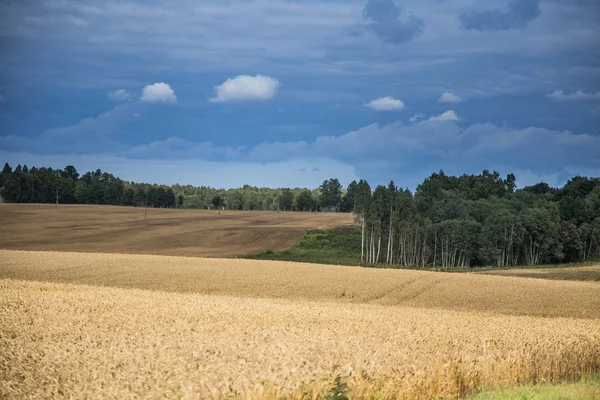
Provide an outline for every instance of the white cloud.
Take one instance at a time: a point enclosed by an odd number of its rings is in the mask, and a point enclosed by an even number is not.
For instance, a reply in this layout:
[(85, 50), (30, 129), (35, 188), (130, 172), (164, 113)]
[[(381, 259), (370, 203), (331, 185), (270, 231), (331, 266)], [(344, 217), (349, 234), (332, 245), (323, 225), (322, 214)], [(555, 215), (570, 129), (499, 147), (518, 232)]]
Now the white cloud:
[(150, 102), (157, 103), (155, 102), (173, 103), (178, 102), (174, 91), (169, 84), (162, 82), (158, 82), (151, 85), (146, 85), (143, 89), (141, 100), (146, 102)]
[(259, 75), (254, 76), (244, 75), (240, 75), (233, 78), (228, 79), (221, 84), (215, 87), (216, 96), (210, 99), (211, 102), (245, 101), (256, 100), (267, 100), (271, 99), (277, 94), (280, 84), (278, 80), (267, 76)]
[(460, 119), (456, 112), (452, 110), (448, 110), (440, 115), (431, 117), (426, 121), (436, 122), (445, 121), (459, 121)]
[(444, 92), (441, 96), (438, 101), (440, 103), (449, 103), (456, 104), (461, 102), (464, 100), (459, 96), (449, 92)]
[(417, 113), (408, 120), (413, 123), (419, 120), (420, 119), (422, 119), (426, 116), (422, 113)]
[(364, 104), (365, 107), (368, 107), (374, 110), (381, 111), (401, 110), (405, 106), (403, 102), (390, 96), (387, 96), (376, 99)]
[(140, 117), (140, 113), (137, 113), (137, 112), (132, 115), (135, 117)]
[(134, 96), (133, 95), (124, 89), (120, 89), (112, 92), (109, 92), (108, 96), (111, 100), (116, 101), (126, 101), (132, 98)]
[(567, 101), (590, 100), (600, 100), (600, 92), (592, 93), (586, 93), (580, 90), (572, 93), (565, 93), (561, 90), (557, 90), (547, 95), (548, 98), (555, 101)]

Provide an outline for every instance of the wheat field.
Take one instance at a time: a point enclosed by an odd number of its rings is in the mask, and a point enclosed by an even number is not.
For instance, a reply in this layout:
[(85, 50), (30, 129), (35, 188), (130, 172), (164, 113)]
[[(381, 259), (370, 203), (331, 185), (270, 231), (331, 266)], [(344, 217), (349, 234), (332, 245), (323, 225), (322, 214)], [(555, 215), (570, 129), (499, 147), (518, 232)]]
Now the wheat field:
[(353, 398), (403, 398), (458, 397), (481, 386), (492, 387), (510, 383), (554, 380), (597, 369), (600, 362), (600, 325), (598, 320), (509, 316), (374, 305), (247, 298), (158, 292), (85, 286), (2, 280), (0, 358), (2, 395), (8, 398), (315, 398), (328, 394), (338, 375), (348, 386), (348, 394)]
[(310, 300), (420, 307), (519, 315), (558, 317), (600, 318), (600, 284), (592, 282), (557, 281), (471, 274), (459, 274), (406, 270), (379, 269), (257, 260), (199, 258), (144, 255), (17, 251), (0, 250), (0, 278), (20, 279), (61, 283), (100, 285), (109, 287), (134, 288), (159, 291), (222, 295), (252, 298), (285, 298), (295, 300)]
[(551, 281), (509, 277), (374, 269), (246, 260), (228, 260), (108, 254), (0, 251), (0, 398), (331, 398), (337, 389), (352, 398), (408, 399), (459, 398), (482, 387), (491, 388), (526, 382), (550, 382), (600, 370), (600, 285), (596, 283)]

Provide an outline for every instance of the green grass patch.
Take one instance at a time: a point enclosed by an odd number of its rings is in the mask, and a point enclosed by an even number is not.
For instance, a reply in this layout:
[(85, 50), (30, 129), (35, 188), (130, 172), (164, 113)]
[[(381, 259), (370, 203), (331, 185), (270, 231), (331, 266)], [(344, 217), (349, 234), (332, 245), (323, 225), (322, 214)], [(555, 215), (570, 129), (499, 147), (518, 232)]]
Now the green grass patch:
[(469, 400), (568, 400), (595, 400), (600, 399), (600, 374), (584, 375), (579, 381), (573, 382), (563, 382), (555, 384), (543, 384), (514, 386), (492, 391), (484, 391), (466, 398)]
[(356, 227), (339, 227), (337, 228), (322, 230), (313, 230), (305, 232), (299, 242), (295, 244), (292, 248), (278, 252), (268, 250), (264, 252), (242, 256), (241, 258), (251, 259), (272, 260), (301, 262), (325, 264), (344, 265), (359, 265), (360, 259), (361, 231)]

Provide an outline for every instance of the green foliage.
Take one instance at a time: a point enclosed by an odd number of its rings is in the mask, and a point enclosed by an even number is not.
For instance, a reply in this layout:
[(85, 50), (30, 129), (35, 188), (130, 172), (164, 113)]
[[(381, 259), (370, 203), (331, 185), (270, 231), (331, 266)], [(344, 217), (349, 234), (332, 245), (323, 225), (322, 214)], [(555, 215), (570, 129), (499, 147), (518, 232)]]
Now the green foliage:
[(348, 186), (340, 204), (339, 209), (340, 212), (353, 212), (355, 205), (355, 201), (356, 193), (358, 188), (358, 184), (356, 181), (352, 181)]
[(304, 190), (296, 196), (295, 203), (295, 211), (310, 211), (316, 208), (315, 203), (309, 190)]
[(371, 188), (367, 182), (361, 179), (357, 185), (355, 197), (355, 205), (354, 212), (363, 218), (368, 214), (370, 208), (371, 198)]
[(349, 396), (347, 395), (348, 389), (347, 383), (342, 377), (338, 375), (335, 379), (334, 385), (326, 395), (325, 394), (324, 400), (350, 400)]
[(285, 188), (287, 189), (283, 189), (281, 194), (279, 197), (279, 206), (281, 210), (286, 211), (291, 211), (293, 210), (294, 198), (293, 192), (289, 189)]
[(548, 184), (544, 182), (540, 182), (540, 183), (531, 186), (527, 186), (523, 188), (523, 191), (531, 193), (536, 195), (540, 195), (544, 194), (549, 193), (553, 190), (552, 189)]
[(320, 207), (325, 211), (338, 211), (342, 198), (341, 191), (342, 187), (338, 179), (330, 179), (323, 182), (320, 187), (321, 191), (321, 195), (319, 199)]
[(244, 210), (244, 199), (243, 194), (237, 190), (233, 190), (226, 193), (225, 202), (227, 209), (234, 210)]
[(433, 174), (418, 186), (414, 196), (410, 192), (397, 190), (392, 181), (387, 188), (379, 186), (369, 195), (365, 193), (357, 203), (356, 215), (361, 227), (361, 262), (365, 264), (385, 264), (402, 267), (461, 268), (488, 265), (501, 267), (547, 263), (583, 261), (600, 257), (600, 220), (596, 223), (600, 210), (600, 179), (595, 179), (577, 177), (567, 183), (563, 189), (554, 189), (543, 183), (515, 191), (515, 179), (511, 173), (503, 180), (498, 173), (485, 171), (480, 175), (446, 176), (443, 171)]
[(360, 258), (360, 231), (355, 227), (340, 227), (326, 230), (313, 230), (305, 232), (299, 242), (295, 244), (292, 248), (278, 252), (273, 252), (271, 249), (260, 253), (243, 256), (242, 258), (255, 259), (287, 261), (342, 265), (357, 265)]
[(100, 204), (136, 206), (144, 206), (147, 200), (150, 207), (172, 207), (175, 203), (175, 195), (172, 188), (163, 186), (125, 182), (111, 174), (99, 170), (88, 172), (81, 176), (74, 166), (68, 166), (63, 170), (55, 170), (51, 168), (30, 168), (18, 166), (14, 171), (10, 172), (10, 166), (6, 165), (1, 176), (4, 184), (3, 195), (5, 201), (17, 203), (51, 203), (56, 202), (58, 196), (59, 203)]

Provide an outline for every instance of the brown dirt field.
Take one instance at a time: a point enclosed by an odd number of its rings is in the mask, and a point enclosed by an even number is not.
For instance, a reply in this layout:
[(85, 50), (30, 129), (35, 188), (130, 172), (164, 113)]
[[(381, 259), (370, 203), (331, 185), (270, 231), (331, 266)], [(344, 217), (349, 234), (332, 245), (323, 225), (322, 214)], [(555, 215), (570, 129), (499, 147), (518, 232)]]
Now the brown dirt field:
[[(170, 398), (311, 399), (324, 398), (331, 390), (338, 375), (348, 386), (346, 393), (352, 398), (409, 399), (456, 398), (484, 386), (489, 389), (525, 382), (551, 382), (563, 378), (576, 378), (582, 373), (600, 369), (600, 319), (547, 318), (360, 304), (279, 299), (263, 299), (177, 293), (5, 280), (0, 281), (0, 398)], [(514, 291), (507, 284), (518, 278), (480, 277), (499, 280), (494, 290), (487, 293), (490, 298), (497, 294), (512, 305), (519, 301), (506, 296)], [(468, 295), (469, 287), (455, 287), (455, 296)], [(463, 275), (476, 287), (477, 277)], [(338, 275), (341, 279), (348, 271), (338, 267)], [(325, 291), (327, 284), (322, 282), (319, 291)]]
[(213, 210), (148, 209), (148, 217), (144, 220), (144, 208), (108, 206), (78, 205), (58, 205), (57, 224), (53, 229), (54, 204), (0, 204), (0, 248), (28, 250), (77, 251), (112, 253), (178, 255), (182, 256), (225, 257), (254, 253), (271, 249), (277, 251), (292, 247), (306, 230), (353, 224), (353, 215), (338, 213), (312, 213), (245, 211), (221, 211), (220, 215)]
[(0, 278), (145, 289), (159, 291), (225, 295), (231, 296), (329, 301), (348, 303), (360, 303), (487, 312), (491, 313), (556, 317), (600, 318), (600, 287), (597, 283), (556, 281), (470, 274), (454, 274), (407, 270), (378, 269), (255, 260), (244, 260), (136, 255), (14, 251), (0, 250)]
[(600, 282), (600, 265), (589, 265), (585, 266), (561, 267), (546, 268), (524, 269), (494, 270), (478, 272), (480, 274), (499, 276), (511, 276), (529, 278), (547, 279), (554, 280), (566, 280), (579, 281)]

